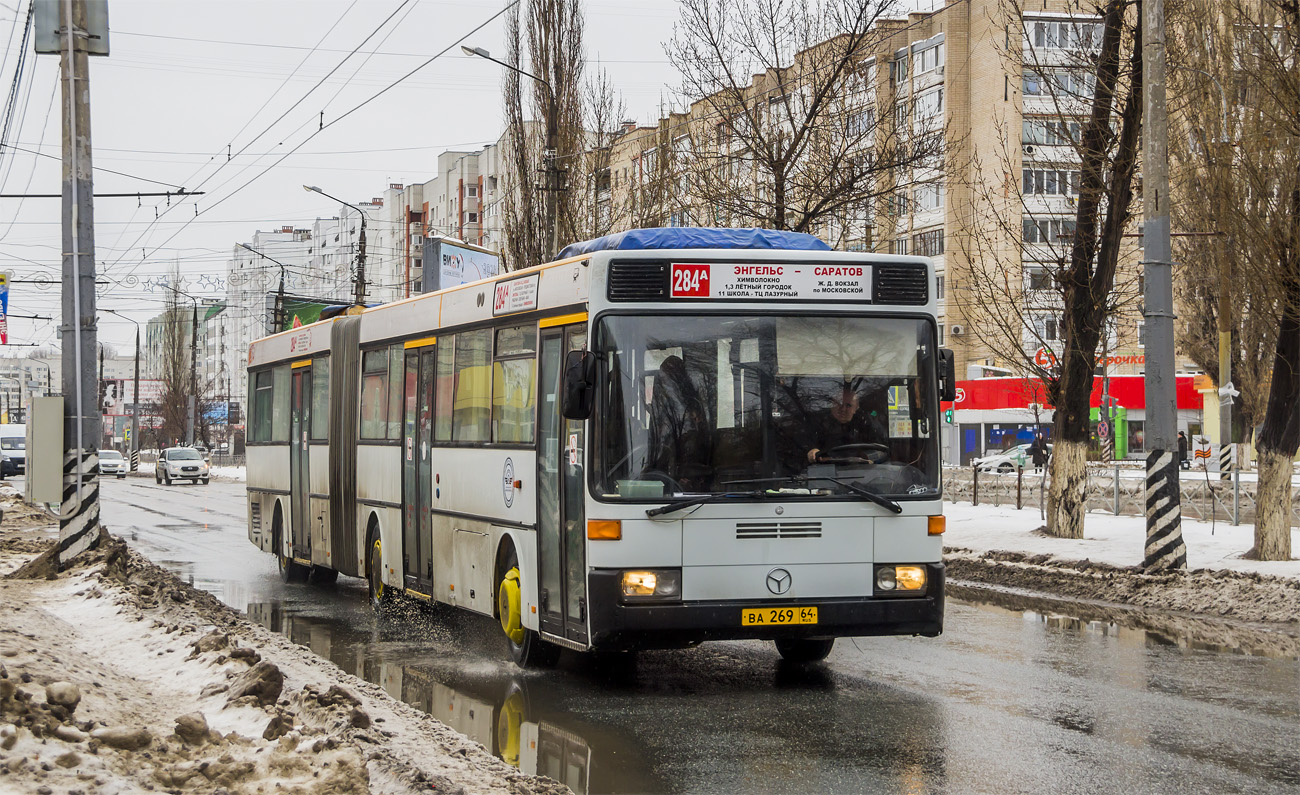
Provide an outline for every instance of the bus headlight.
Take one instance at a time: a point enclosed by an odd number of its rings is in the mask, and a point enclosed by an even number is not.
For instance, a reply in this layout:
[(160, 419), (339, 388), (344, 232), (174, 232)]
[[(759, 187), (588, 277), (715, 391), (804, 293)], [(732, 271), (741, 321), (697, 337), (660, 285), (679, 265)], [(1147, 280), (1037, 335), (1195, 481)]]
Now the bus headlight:
[(641, 601), (660, 601), (679, 600), (681, 596), (681, 569), (654, 569), (652, 570), (629, 570), (623, 572), (621, 582), (623, 600), (628, 602)]
[(876, 568), (875, 578), (876, 592), (880, 594), (890, 594), (917, 593), (925, 590), (926, 582), (926, 570), (924, 566), (910, 565), (883, 565)]

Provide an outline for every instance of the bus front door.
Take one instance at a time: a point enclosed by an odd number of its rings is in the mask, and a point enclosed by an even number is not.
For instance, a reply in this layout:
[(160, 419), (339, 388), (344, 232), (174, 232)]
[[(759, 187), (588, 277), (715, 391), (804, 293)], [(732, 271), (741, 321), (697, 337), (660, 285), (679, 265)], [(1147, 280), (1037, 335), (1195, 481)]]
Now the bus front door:
[(582, 349), (586, 342), (586, 324), (547, 328), (543, 320), (539, 380), (540, 391), (539, 412), (538, 488), (539, 500), (538, 518), (540, 627), (547, 633), (582, 643), (587, 641), (586, 618), (587, 591), (585, 546), (586, 540), (584, 466), (584, 422), (564, 419), (560, 413), (559, 389), (565, 351)]
[(403, 565), (408, 587), (427, 594), (433, 594), (432, 519), (430, 509), (432, 502), (432, 437), (433, 431), (432, 406), (435, 375), (435, 347), (408, 350), (405, 357), (403, 477)]
[(291, 388), (291, 428), (289, 452), (290, 456), (290, 530), (292, 545), (292, 557), (310, 559), (310, 524), (309, 517), (310, 493), (308, 440), (309, 436), (312, 386), (311, 367), (293, 369)]

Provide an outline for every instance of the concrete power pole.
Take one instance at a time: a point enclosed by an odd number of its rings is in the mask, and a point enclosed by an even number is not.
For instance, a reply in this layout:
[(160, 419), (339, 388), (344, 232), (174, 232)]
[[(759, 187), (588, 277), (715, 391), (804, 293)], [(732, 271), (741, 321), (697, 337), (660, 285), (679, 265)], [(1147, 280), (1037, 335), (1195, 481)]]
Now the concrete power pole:
[(198, 321), (197, 302), (194, 303), (192, 318), (190, 356), (190, 393), (189, 397), (185, 444), (192, 446), (195, 440), (196, 426), (197, 392), (197, 343)]
[(1165, 22), (1163, 0), (1144, 0), (1142, 30), (1144, 82), (1144, 120), (1143, 173), (1145, 269), (1146, 367), (1146, 436), (1148, 447), (1146, 474), (1147, 532), (1143, 567), (1148, 571), (1186, 570), (1186, 552), (1181, 533), (1180, 463), (1177, 454), (1177, 424), (1173, 310), (1167, 134)]
[(63, 269), (61, 346), (63, 359), (62, 391), (65, 398), (64, 477), (60, 522), (59, 565), (64, 566), (77, 555), (97, 544), (99, 533), (98, 466), (97, 450), (102, 428), (102, 407), (98, 404), (94, 360), (97, 339), (96, 320), (92, 166), (87, 43), (87, 0), (62, 0), (60, 12), (60, 31), (64, 46), (60, 62), (64, 116), (62, 143), (63, 159), (62, 183)]

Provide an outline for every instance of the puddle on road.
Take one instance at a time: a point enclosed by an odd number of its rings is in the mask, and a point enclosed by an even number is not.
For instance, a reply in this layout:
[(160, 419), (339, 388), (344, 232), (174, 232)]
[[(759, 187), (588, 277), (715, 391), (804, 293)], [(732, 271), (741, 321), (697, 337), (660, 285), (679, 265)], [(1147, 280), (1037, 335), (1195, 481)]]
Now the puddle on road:
[(1145, 645), (1172, 647), (1194, 651), (1204, 651), (1285, 659), (1300, 659), (1300, 627), (1273, 627), (1247, 623), (1166, 613), (1113, 604), (1056, 599), (1048, 596), (983, 587), (971, 587), (948, 582), (947, 593), (953, 599), (979, 605), (989, 605), (1023, 615), (1028, 620), (1037, 620), (1049, 629), (1080, 634), (1116, 635), (1120, 630), (1143, 632)]

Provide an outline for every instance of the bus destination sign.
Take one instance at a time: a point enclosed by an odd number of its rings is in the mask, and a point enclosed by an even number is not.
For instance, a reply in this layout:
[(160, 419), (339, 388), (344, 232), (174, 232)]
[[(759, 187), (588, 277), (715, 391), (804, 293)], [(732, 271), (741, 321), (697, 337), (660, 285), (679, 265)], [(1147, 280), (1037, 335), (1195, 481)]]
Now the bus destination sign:
[(851, 301), (871, 301), (871, 267), (859, 264), (763, 263), (746, 264), (734, 263), (672, 263), (671, 297), (677, 299), (731, 299), (754, 300), (809, 299)]

